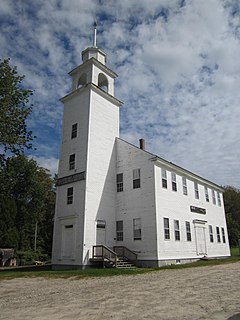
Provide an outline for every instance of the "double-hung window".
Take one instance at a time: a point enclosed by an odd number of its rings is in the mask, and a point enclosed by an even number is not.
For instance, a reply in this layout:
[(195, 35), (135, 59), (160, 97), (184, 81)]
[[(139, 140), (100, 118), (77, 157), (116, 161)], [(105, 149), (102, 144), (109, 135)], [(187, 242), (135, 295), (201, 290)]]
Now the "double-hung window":
[(75, 169), (75, 154), (71, 154), (69, 157), (69, 170), (71, 170)]
[(123, 173), (119, 173), (121, 174), (117, 174), (116, 177), (117, 188), (117, 192), (122, 192), (123, 190)]
[(222, 237), (223, 243), (226, 243), (225, 231), (223, 227), (221, 228), (222, 232)]
[(73, 187), (71, 187), (67, 189), (67, 204), (72, 204), (73, 202)]
[(167, 173), (166, 169), (163, 169), (163, 167), (161, 171), (162, 173), (162, 187), (167, 189)]
[(179, 241), (180, 239), (180, 231), (179, 220), (174, 220), (174, 226), (175, 240)]
[(173, 191), (177, 191), (177, 187), (176, 174), (172, 172), (171, 174), (172, 182), (172, 189)]
[(208, 189), (205, 185), (205, 198), (207, 202), (209, 202), (209, 198)]
[(71, 138), (72, 139), (77, 137), (77, 134), (78, 124), (76, 123), (72, 125)]
[(140, 183), (140, 169), (134, 169), (133, 172), (133, 189), (140, 188), (141, 184)]
[(210, 242), (213, 243), (214, 241), (213, 234), (213, 230), (212, 225), (209, 225), (209, 234)]
[(116, 240), (119, 241), (123, 241), (123, 221), (116, 221)]
[(191, 231), (190, 222), (186, 221), (186, 233), (187, 241), (191, 241)]
[(170, 231), (169, 218), (163, 218), (164, 220), (164, 236), (165, 240), (170, 240)]
[(217, 192), (217, 197), (218, 205), (221, 206), (221, 203), (220, 192)]
[(187, 182), (186, 177), (182, 177), (182, 184), (183, 190), (183, 194), (186, 195), (188, 194), (187, 186)]
[(216, 199), (215, 192), (212, 188), (212, 201), (215, 206), (216, 204)]
[(137, 219), (133, 219), (133, 239), (136, 240), (140, 240), (142, 239), (141, 226), (141, 218), (135, 218)]
[(198, 199), (199, 199), (199, 195), (198, 184), (197, 182), (194, 182), (195, 198)]
[(216, 227), (217, 241), (219, 244), (221, 242), (220, 231), (219, 227)]

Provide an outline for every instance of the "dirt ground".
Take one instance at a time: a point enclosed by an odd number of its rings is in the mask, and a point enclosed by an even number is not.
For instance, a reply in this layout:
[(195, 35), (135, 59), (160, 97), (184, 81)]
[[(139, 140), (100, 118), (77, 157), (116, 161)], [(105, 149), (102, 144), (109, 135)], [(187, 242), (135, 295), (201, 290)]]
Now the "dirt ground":
[(167, 319), (210, 319), (224, 320), (228, 319), (235, 320), (240, 319), (240, 263), (233, 264), (177, 270), (165, 270), (132, 276), (119, 276), (103, 278), (92, 278), (79, 280), (73, 279), (50, 279), (36, 278), (5, 280), (0, 282), (0, 319), (22, 320), (35, 319), (41, 320), (70, 319), (86, 319), (90, 320), (103, 319), (135, 319)]

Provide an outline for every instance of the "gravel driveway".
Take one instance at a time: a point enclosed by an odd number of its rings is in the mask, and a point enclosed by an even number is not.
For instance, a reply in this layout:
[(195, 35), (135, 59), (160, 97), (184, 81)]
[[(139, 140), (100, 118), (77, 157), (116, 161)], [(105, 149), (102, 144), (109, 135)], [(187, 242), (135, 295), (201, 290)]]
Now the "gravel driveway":
[(143, 274), (127, 276), (118, 276), (103, 278), (93, 278), (77, 280), (71, 279), (22, 278), (0, 281), (0, 319), (22, 320), (35, 319), (41, 320), (70, 319), (86, 319), (90, 320), (102, 319), (106, 320), (111, 319), (149, 319), (186, 319), (190, 320), (199, 319), (235, 320), (240, 319), (240, 262), (237, 263), (207, 267), (203, 267), (175, 270), (164, 270)]

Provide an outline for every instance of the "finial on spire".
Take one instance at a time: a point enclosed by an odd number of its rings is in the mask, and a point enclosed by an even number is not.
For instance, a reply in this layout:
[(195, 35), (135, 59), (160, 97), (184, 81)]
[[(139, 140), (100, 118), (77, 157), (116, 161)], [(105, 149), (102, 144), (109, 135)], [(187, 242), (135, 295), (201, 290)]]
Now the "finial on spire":
[(93, 25), (94, 29), (93, 34), (93, 47), (96, 48), (97, 46), (96, 40), (97, 30), (97, 24), (96, 19)]

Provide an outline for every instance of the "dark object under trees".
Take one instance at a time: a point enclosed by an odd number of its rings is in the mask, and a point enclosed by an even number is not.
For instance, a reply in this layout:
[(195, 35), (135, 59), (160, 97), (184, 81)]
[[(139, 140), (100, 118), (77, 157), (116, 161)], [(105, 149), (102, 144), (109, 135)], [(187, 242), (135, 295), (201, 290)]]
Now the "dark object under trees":
[(7, 152), (17, 155), (22, 154), (25, 148), (29, 149), (33, 148), (31, 142), (33, 139), (31, 131), (27, 130), (26, 119), (32, 111), (32, 106), (29, 102), (29, 98), (32, 94), (32, 90), (24, 89), (22, 85), (23, 76), (18, 75), (16, 66), (10, 66), (10, 59), (0, 60), (0, 160), (4, 160)]

